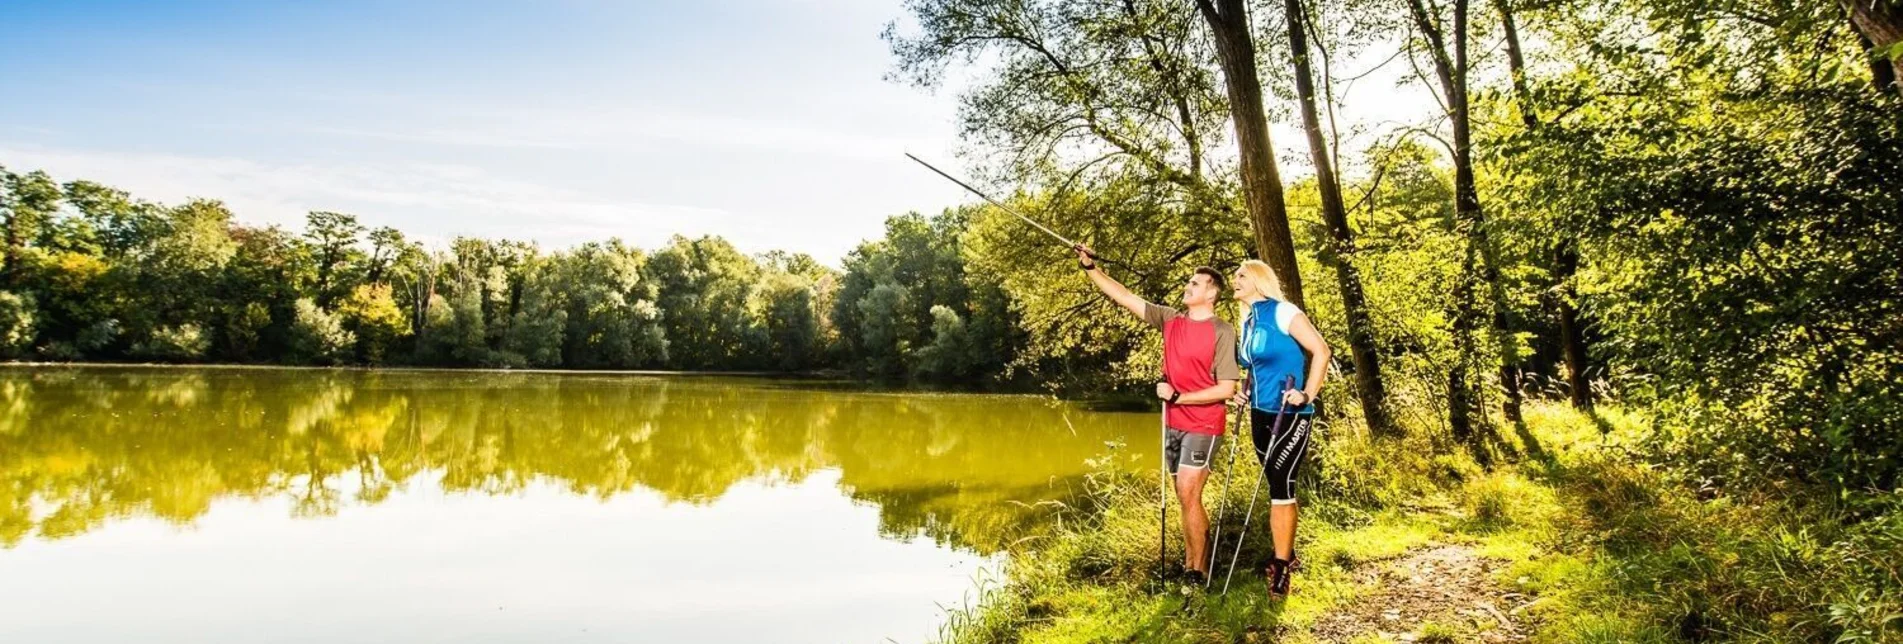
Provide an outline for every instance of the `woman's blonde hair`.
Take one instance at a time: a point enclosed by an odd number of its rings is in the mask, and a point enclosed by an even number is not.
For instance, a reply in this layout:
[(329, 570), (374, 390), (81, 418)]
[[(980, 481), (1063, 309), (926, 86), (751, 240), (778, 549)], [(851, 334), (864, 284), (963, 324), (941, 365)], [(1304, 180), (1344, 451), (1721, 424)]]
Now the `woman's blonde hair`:
[(1246, 260), (1239, 265), (1238, 271), (1248, 277), (1253, 287), (1259, 295), (1280, 300), (1284, 299), (1282, 289), (1278, 278), (1269, 265), (1259, 260)]

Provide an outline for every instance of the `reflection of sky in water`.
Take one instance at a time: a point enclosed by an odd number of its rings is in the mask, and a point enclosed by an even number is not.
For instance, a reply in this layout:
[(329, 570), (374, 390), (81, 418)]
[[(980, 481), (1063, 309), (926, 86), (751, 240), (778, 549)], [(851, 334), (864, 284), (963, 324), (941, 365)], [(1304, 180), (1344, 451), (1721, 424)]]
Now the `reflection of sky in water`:
[(903, 542), (880, 538), (878, 510), (839, 495), (837, 471), (824, 471), (797, 483), (738, 485), (710, 505), (667, 503), (651, 492), (636, 491), (601, 500), (571, 494), (557, 486), (538, 482), (512, 495), (445, 494), (433, 486), (414, 485), (375, 505), (347, 505), (320, 521), (292, 519), (291, 499), (221, 500), (188, 527), (147, 518), (118, 521), (83, 535), (54, 541), (30, 539), (0, 554), (0, 606), (9, 607), (0, 623), (0, 640), (15, 642), (163, 641), (168, 642), (504, 642), (742, 641), (831, 642), (921, 641), (932, 636), (946, 606), (960, 605), (988, 560), (917, 537)]

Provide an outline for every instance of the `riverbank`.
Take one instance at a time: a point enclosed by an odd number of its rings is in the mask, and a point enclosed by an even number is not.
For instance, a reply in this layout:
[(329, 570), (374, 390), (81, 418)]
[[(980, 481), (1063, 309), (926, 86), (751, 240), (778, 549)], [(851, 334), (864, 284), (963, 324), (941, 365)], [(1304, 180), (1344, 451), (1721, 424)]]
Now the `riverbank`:
[[(1011, 552), (1006, 578), (948, 621), (940, 636), (952, 642), (1086, 642), (1090, 641), (1465, 642), (1893, 641), (1903, 634), (1903, 593), (1896, 562), (1903, 551), (1903, 517), (1892, 494), (1866, 497), (1863, 504), (1889, 504), (1853, 517), (1844, 507), (1770, 488), (1728, 497), (1648, 461), (1644, 418), (1610, 409), (1593, 418), (1560, 405), (1529, 406), (1524, 429), (1504, 447), (1513, 461), (1488, 470), (1419, 434), (1393, 445), (1370, 442), (1356, 426), (1330, 426), (1310, 463), (1299, 549), (1305, 563), (1290, 599), (1270, 602), (1258, 565), (1269, 544), (1260, 518), (1249, 533), (1231, 589), (1154, 589), (1157, 519), (1155, 478), (1097, 476), (1085, 505), (1066, 509), (1063, 530)], [(1240, 482), (1222, 495), (1222, 474), (1211, 479), (1212, 514), (1247, 504), (1248, 487)], [(1232, 513), (1225, 530), (1228, 543), (1238, 522)]]

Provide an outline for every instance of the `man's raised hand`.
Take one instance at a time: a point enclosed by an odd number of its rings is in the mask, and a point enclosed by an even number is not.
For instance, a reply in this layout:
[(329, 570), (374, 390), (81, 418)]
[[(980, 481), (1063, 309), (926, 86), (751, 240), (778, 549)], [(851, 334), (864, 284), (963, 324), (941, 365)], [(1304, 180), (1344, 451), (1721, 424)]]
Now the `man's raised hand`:
[(1079, 266), (1084, 270), (1091, 270), (1096, 267), (1094, 262), (1095, 256), (1093, 251), (1087, 246), (1081, 243), (1077, 243), (1072, 248), (1078, 255)]

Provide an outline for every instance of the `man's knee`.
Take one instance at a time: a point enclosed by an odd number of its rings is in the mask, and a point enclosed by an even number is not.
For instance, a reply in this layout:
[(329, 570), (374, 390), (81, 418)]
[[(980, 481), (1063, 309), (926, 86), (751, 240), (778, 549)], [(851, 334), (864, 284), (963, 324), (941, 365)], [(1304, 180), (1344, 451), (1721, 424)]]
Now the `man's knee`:
[(1205, 482), (1208, 476), (1207, 470), (1184, 468), (1179, 471), (1175, 486), (1176, 493), (1180, 500), (1187, 502), (1193, 501), (1200, 502)]

